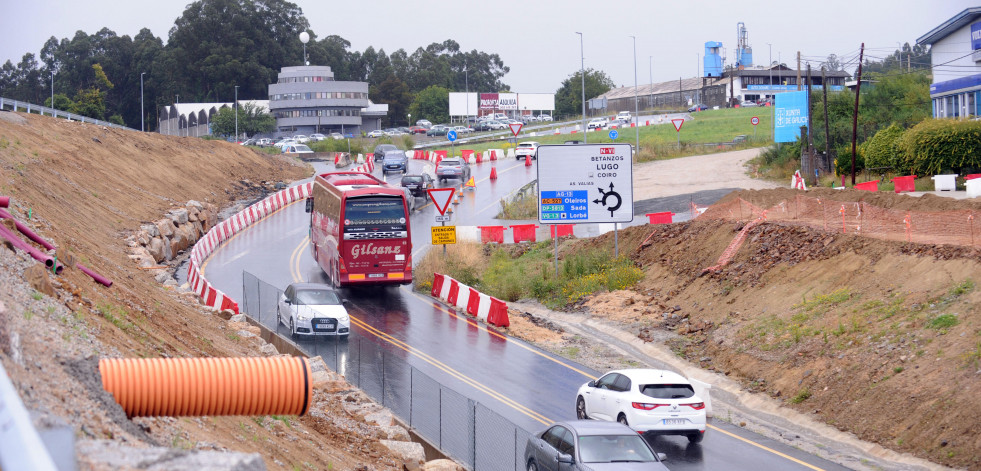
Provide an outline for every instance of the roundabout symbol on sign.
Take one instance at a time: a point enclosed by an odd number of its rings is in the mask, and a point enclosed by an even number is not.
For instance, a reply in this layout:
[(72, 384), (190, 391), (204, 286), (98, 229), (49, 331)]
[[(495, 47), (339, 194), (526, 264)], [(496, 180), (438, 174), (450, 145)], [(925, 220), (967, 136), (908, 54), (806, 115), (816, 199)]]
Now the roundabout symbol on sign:
[(617, 139), (618, 135), (618, 131), (616, 130), (611, 130), (610, 129), (609, 134), (610, 139), (615, 140)]
[[(618, 193), (614, 191), (614, 184), (611, 182), (609, 186), (610, 190), (606, 191), (601, 187), (597, 188), (602, 195), (602, 199), (598, 198), (592, 202), (598, 204), (600, 204), (608, 209), (613, 217), (615, 211), (619, 209), (622, 204), (622, 198)], [(617, 204), (607, 207), (607, 198), (612, 197), (616, 198)]]

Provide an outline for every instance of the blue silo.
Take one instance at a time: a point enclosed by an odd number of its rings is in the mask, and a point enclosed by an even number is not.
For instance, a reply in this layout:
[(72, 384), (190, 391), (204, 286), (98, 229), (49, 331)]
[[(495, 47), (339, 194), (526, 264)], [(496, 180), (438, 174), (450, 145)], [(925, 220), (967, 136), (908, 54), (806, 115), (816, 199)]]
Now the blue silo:
[(709, 41), (704, 43), (705, 47), (703, 63), (704, 75), (706, 77), (722, 77), (723, 63), (721, 55), (722, 43), (714, 41)]
[(737, 22), (737, 43), (735, 56), (737, 69), (742, 69), (748, 67), (752, 67), (753, 63), (752, 54), (752, 49), (748, 42), (748, 32), (743, 22)]

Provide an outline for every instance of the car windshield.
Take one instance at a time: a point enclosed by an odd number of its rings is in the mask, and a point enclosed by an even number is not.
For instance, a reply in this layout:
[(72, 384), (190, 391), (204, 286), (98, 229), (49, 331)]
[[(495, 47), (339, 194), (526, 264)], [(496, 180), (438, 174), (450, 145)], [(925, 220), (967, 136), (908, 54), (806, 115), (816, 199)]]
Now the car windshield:
[(304, 289), (300, 290), (297, 290), (295, 294), (294, 304), (301, 305), (340, 305), (341, 301), (340, 300), (334, 291), (327, 289)]
[(444, 159), (442, 160), (441, 160), (438, 166), (440, 167), (444, 167), (455, 166), (453, 167), (461, 166), (461, 162), (459, 160), (455, 159)]
[(402, 197), (385, 196), (383, 197), (371, 197), (352, 199), (347, 199), (344, 215), (344, 233), (350, 233), (381, 231), (406, 231), (406, 213)]
[(587, 463), (634, 462), (655, 462), (657, 459), (639, 435), (592, 435), (579, 437), (579, 452), (582, 462)]
[(650, 397), (658, 399), (674, 399), (689, 398), (695, 395), (692, 385), (686, 384), (647, 384), (639, 386), (641, 393)]
[(405, 176), (401, 179), (403, 183), (418, 183), (422, 181), (422, 177), (420, 176)]
[(293, 148), (293, 152), (313, 152), (309, 147), (305, 145), (300, 144), (298, 145), (294, 145)]
[(384, 160), (389, 161), (400, 161), (406, 159), (407, 157), (404, 152), (398, 151), (389, 151), (384, 154)]

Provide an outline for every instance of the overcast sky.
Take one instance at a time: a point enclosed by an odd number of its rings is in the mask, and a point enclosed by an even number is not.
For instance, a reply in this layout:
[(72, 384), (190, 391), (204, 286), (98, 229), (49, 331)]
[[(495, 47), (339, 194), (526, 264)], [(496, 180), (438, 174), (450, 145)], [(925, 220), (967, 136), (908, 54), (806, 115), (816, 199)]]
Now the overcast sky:
[[(892, 54), (901, 42), (914, 44), (916, 39), (966, 8), (978, 5), (978, 0), (813, 0), (805, 1), (723, 0), (517, 1), (389, 1), (295, 0), (319, 37), (336, 34), (351, 42), (352, 50), (364, 51), (369, 45), (389, 53), (403, 47), (410, 54), (419, 47), (452, 38), (464, 49), (498, 54), (511, 71), (502, 80), (518, 93), (554, 92), (565, 78), (580, 68), (580, 40), (576, 32), (583, 32), (585, 65), (606, 72), (618, 86), (634, 84), (633, 34), (636, 38), (637, 81), (642, 84), (650, 83), (651, 63), (655, 82), (691, 77), (700, 71), (705, 41), (720, 41), (728, 51), (727, 62), (732, 62), (737, 39), (737, 22), (745, 22), (756, 65), (768, 63), (772, 44), (772, 61), (779, 59), (794, 68), (797, 50), (815, 66), (831, 53), (856, 61), (860, 44), (865, 41), (867, 54), (879, 58)], [(37, 54), (48, 37), (71, 38), (79, 29), (91, 35), (104, 27), (131, 38), (145, 26), (166, 43), (170, 29), (188, 1), (156, 0), (0, 0), (0, 63), (10, 60), (16, 65), (27, 51)]]

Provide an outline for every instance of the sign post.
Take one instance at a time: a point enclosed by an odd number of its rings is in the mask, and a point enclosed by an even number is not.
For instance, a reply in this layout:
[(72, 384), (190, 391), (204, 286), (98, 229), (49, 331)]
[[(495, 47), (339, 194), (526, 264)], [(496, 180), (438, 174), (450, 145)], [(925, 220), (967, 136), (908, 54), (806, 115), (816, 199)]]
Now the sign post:
[[(455, 141), (457, 138), (457, 132), (454, 130), (449, 130), (446, 135), (447, 139), (451, 142), (451, 157), (454, 156), (455, 152)], [(445, 250), (445, 245), (444, 248)]]
[[(573, 146), (559, 145), (544, 145), (539, 147), (538, 165), (539, 199), (538, 217), (541, 224), (599, 223), (613, 223), (616, 232), (618, 223), (631, 222), (634, 216), (633, 209), (632, 146), (628, 144), (585, 144)], [(618, 257), (618, 240), (615, 252)]]
[(445, 213), (455, 193), (455, 188), (451, 187), (449, 188), (438, 188), (428, 189), (427, 193), (434, 204), (440, 215), (436, 217), (436, 221), (440, 223), (440, 227), (431, 226), (433, 245), (443, 244), (443, 249), (444, 257), (446, 254), (446, 244), (451, 243), (455, 244), (455, 226), (449, 226), (452, 233), (452, 242), (437, 242), (437, 240), (448, 240), (446, 233), (447, 229), (443, 229), (448, 218)]
[(759, 123), (759, 118), (755, 116), (751, 118), (751, 123), (754, 127), (754, 141), (756, 137), (756, 128)]
[(676, 119), (672, 119), (671, 121), (675, 128), (677, 132), (677, 141), (679, 149), (680, 147), (680, 131), (685, 121), (683, 118), (678, 118)]

